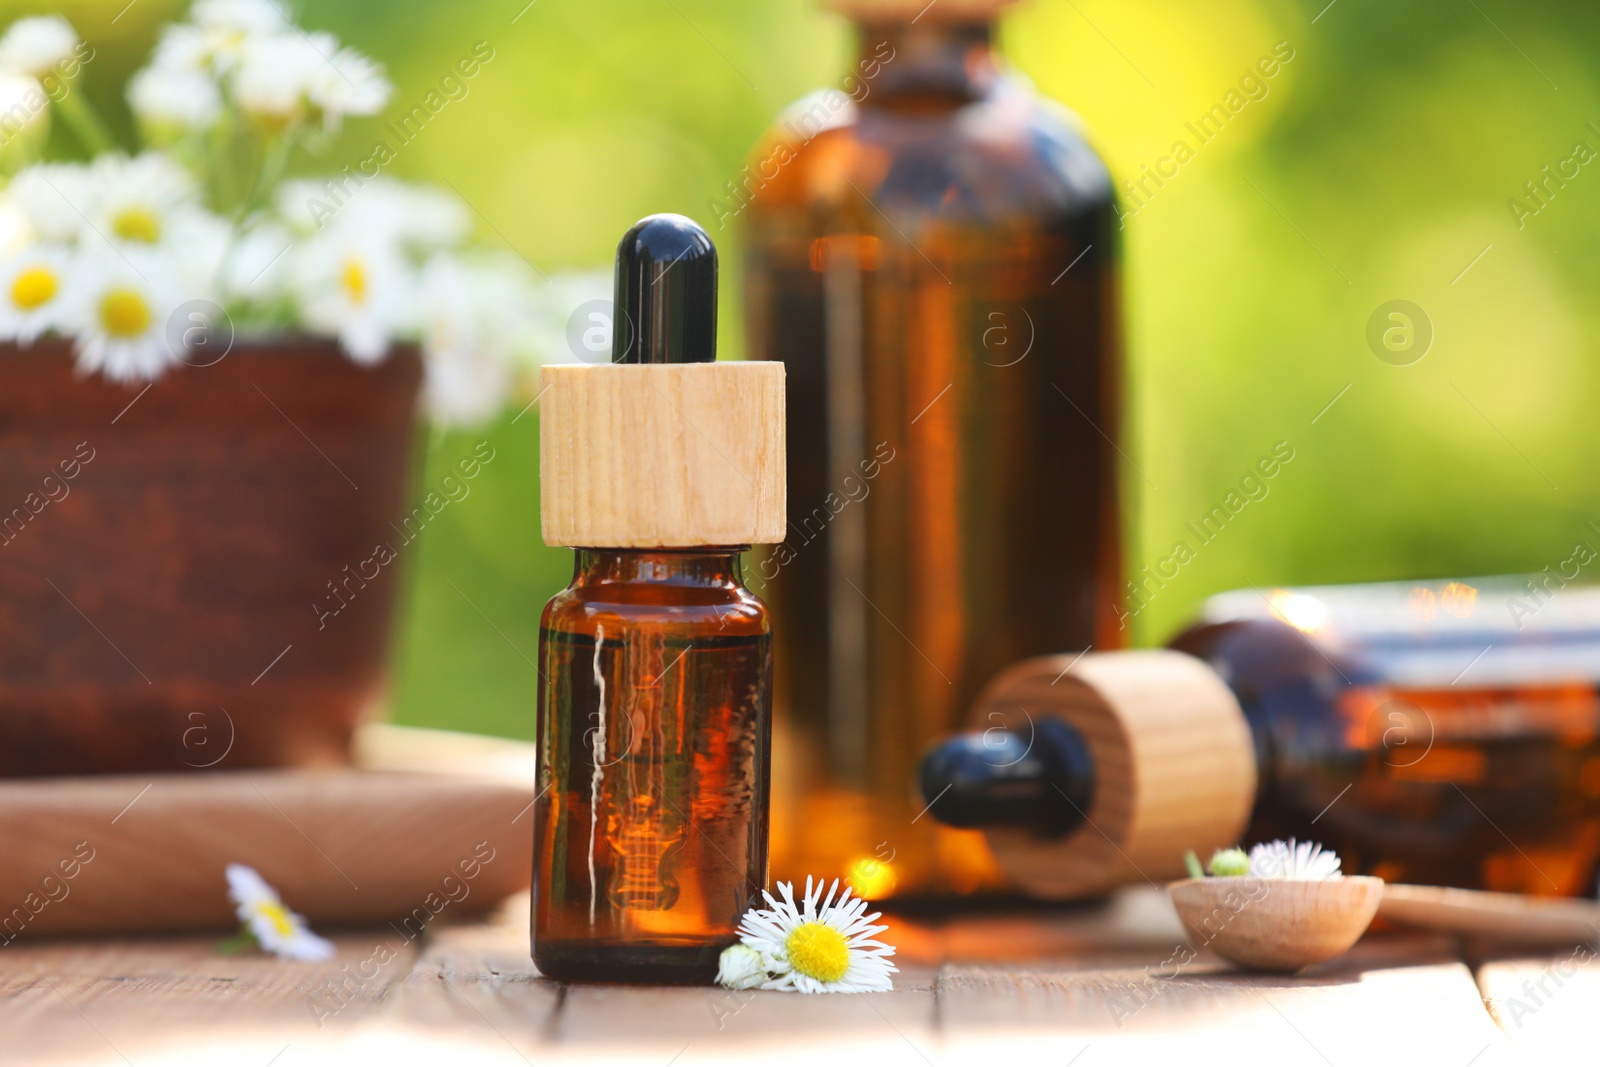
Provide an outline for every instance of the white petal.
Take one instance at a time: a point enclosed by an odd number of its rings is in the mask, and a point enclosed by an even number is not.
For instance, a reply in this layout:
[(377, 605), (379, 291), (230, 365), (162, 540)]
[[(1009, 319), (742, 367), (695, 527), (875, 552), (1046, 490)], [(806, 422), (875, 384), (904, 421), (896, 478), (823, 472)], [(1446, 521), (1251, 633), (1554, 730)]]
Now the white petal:
[(130, 107), (141, 121), (156, 127), (172, 127), (180, 130), (195, 131), (209, 129), (221, 115), (223, 104), (220, 91), (212, 78), (199, 70), (175, 65), (152, 65), (136, 73), (129, 82), (127, 96)]
[(290, 24), (287, 8), (273, 0), (197, 0), (191, 12), (191, 17), (195, 23), (208, 29), (228, 30), (243, 33), (269, 33), (287, 29)]
[(0, 40), (0, 70), (41, 77), (73, 56), (79, 44), (78, 34), (67, 20), (59, 16), (36, 16), (18, 19)]

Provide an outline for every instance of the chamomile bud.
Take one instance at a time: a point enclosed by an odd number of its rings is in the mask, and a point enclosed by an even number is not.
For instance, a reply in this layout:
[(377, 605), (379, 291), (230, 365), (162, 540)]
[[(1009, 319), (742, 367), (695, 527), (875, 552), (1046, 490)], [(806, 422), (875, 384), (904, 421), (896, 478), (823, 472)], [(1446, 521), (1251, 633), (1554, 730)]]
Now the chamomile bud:
[(720, 957), (717, 983), (729, 989), (740, 990), (760, 987), (767, 979), (767, 969), (761, 954), (756, 950), (742, 943), (736, 943), (723, 951)]
[(1215, 877), (1244, 877), (1250, 873), (1250, 864), (1248, 856), (1242, 849), (1233, 848), (1224, 850), (1217, 850), (1211, 858), (1208, 865), (1209, 873)]

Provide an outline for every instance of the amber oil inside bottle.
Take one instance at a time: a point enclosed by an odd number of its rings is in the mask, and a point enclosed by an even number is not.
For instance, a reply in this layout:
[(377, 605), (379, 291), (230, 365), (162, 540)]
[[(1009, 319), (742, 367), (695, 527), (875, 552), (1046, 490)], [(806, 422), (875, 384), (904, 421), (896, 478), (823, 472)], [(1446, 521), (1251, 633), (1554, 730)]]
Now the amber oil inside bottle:
[(738, 920), (766, 883), (770, 635), (767, 607), (741, 583), (740, 546), (700, 549), (579, 549), (572, 583), (546, 606), (542, 620), (538, 733), (540, 793), (536, 803), (533, 957), (541, 973), (563, 980), (709, 982), (716, 974), (718, 953), (735, 940)]

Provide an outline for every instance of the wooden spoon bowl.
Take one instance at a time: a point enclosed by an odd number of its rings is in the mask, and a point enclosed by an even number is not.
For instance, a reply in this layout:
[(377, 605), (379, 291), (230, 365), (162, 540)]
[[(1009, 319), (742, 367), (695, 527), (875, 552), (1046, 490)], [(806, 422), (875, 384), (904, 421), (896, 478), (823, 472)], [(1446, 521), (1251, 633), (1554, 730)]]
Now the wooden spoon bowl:
[(1197, 947), (1207, 948), (1244, 968), (1287, 973), (1334, 958), (1349, 949), (1369, 926), (1384, 895), (1384, 880), (1368, 876), (1352, 876), (1329, 880), (1270, 879), (1213, 877), (1180, 881), (1169, 885), (1169, 893), (1179, 916)]

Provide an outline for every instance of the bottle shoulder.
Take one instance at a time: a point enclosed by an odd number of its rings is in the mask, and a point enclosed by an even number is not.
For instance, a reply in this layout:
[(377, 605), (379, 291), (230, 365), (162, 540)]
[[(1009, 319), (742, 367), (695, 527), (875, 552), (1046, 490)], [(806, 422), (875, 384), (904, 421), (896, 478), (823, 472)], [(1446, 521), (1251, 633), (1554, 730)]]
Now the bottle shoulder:
[(608, 582), (604, 583), (574, 583), (554, 596), (545, 606), (541, 619), (542, 629), (596, 635), (600, 628), (647, 629), (668, 637), (750, 637), (770, 634), (770, 613), (765, 603), (743, 585), (685, 586), (650, 583)]
[(918, 209), (945, 217), (991, 220), (1009, 215), (1073, 215), (1110, 207), (1114, 195), (1109, 171), (1068, 109), (1037, 95), (1013, 78), (1002, 78), (987, 94), (959, 106), (928, 108), (857, 104), (839, 91), (812, 93), (784, 111), (757, 147), (743, 176), (753, 212), (825, 207), (864, 195), (902, 211)]

